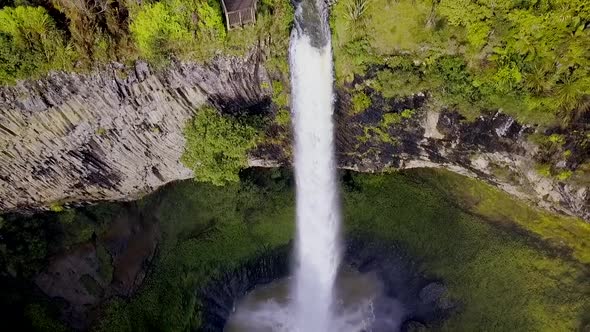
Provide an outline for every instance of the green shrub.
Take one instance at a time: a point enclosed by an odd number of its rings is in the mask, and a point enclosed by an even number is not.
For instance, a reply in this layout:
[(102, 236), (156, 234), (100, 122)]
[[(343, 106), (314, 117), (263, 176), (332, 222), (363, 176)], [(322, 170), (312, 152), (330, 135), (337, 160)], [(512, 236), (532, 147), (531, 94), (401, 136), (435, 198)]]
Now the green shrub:
[(415, 110), (411, 109), (404, 109), (401, 113), (401, 117), (406, 119), (410, 119), (415, 114)]
[(404, 98), (420, 92), (424, 90), (426, 86), (426, 82), (424, 82), (418, 73), (411, 70), (406, 70), (399, 68), (393, 69), (386, 69), (378, 72), (376, 79), (373, 83), (372, 86), (386, 98)]
[(50, 210), (54, 212), (62, 212), (64, 211), (64, 207), (62, 203), (60, 202), (53, 202), (49, 207)]
[(392, 125), (398, 124), (401, 122), (402, 118), (401, 114), (395, 113), (384, 113), (383, 116), (381, 123), (380, 121), (380, 126), (386, 128)]
[(273, 103), (282, 108), (288, 107), (289, 105), (289, 95), (282, 81), (278, 80), (273, 80), (272, 83), (273, 94), (272, 99)]
[(107, 132), (107, 131), (104, 127), (100, 127), (95, 130), (95, 134), (99, 136), (104, 136)]
[(565, 144), (565, 138), (563, 135), (555, 134), (553, 134), (548, 137), (549, 142), (562, 146), (561, 145)]
[(536, 172), (545, 177), (551, 177), (551, 165), (547, 164), (537, 164), (536, 167)]
[[(50, 3), (55, 12), (60, 11), (67, 20), (67, 25), (70, 41), (79, 56), (78, 68), (85, 69), (95, 68), (97, 64), (115, 60), (122, 61), (135, 59), (135, 52), (128, 35), (127, 5), (133, 2), (120, 0), (114, 1), (60, 0), (45, 1)], [(56, 18), (61, 21), (62, 17)]]
[(136, 15), (130, 25), (130, 30), (137, 44), (141, 56), (149, 60), (157, 62), (162, 62), (171, 54), (180, 52), (187, 45), (191, 43), (192, 33), (186, 25), (185, 18), (181, 15), (176, 14), (163, 2), (157, 2), (157, 3), (145, 5)]
[(238, 171), (247, 165), (247, 152), (256, 145), (257, 137), (257, 132), (255, 128), (240, 119), (221, 115), (213, 108), (205, 108), (198, 111), (194, 118), (189, 122), (184, 131), (185, 137), (187, 141), (182, 159), (183, 163), (194, 171), (195, 179), (199, 181), (210, 182), (216, 185), (222, 185), (228, 182), (234, 182), (239, 180)]
[(557, 179), (561, 181), (564, 181), (570, 178), (573, 174), (574, 173), (570, 170), (566, 170), (559, 172), (556, 176)]
[(39, 7), (20, 6), (15, 8), (7, 7), (0, 9), (0, 84), (14, 83), (16, 79), (36, 78), (46, 73), (50, 70), (65, 70), (70, 68), (75, 57), (70, 47), (66, 45), (61, 34), (57, 29), (54, 22), (44, 9)]
[(136, 42), (141, 56), (158, 64), (163, 64), (172, 55), (183, 57), (194, 57), (202, 60), (211, 56), (215, 46), (225, 37), (225, 29), (222, 19), (222, 13), (219, 1), (192, 0), (188, 1), (172, 0), (164, 0), (159, 2), (141, 5), (133, 15), (129, 28), (133, 38)]
[(370, 0), (352, 0), (346, 4), (347, 13), (347, 17), (350, 25), (354, 27), (354, 26), (359, 27), (362, 21), (366, 18), (366, 14)]
[(365, 93), (361, 91), (362, 92), (355, 92), (352, 97), (352, 114), (358, 114), (363, 112), (368, 108), (371, 106), (371, 101), (370, 97), (365, 94)]
[(291, 119), (291, 115), (289, 111), (285, 109), (280, 109), (275, 116), (275, 121), (278, 125), (283, 126), (289, 126)]

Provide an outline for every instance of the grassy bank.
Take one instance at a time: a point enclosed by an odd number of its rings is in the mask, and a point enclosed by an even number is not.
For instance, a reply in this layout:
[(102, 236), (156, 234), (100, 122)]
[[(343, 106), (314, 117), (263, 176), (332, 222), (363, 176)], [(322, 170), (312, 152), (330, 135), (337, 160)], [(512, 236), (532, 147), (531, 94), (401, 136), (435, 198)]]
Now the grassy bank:
[[(580, 329), (588, 322), (590, 286), (587, 281), (590, 275), (588, 264), (583, 264), (575, 256), (583, 260), (587, 259), (587, 240), (590, 228), (581, 221), (562, 218), (532, 209), (508, 196), (480, 183), (450, 173), (428, 170), (418, 170), (394, 175), (353, 175), (344, 196), (345, 215), (347, 231), (368, 233), (385, 240), (398, 242), (420, 261), (426, 273), (444, 279), (449, 288), (452, 297), (460, 301), (461, 309), (439, 328), (444, 331), (570, 331)], [(552, 242), (529, 236), (533, 232), (540, 237), (558, 237), (553, 228), (578, 227), (576, 237), (564, 236), (559, 240), (560, 247), (572, 248), (573, 256), (553, 247)], [(477, 197), (480, 201), (475, 204), (467, 204), (456, 197)], [(544, 223), (545, 218), (553, 218), (550, 228), (537, 229), (537, 223)], [(465, 193), (468, 188), (479, 189)]]

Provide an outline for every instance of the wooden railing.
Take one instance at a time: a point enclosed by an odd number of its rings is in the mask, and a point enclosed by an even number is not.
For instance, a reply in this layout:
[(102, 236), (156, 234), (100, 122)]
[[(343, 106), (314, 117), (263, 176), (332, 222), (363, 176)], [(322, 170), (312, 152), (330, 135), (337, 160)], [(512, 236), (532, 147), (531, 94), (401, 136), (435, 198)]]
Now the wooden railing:
[(228, 12), (224, 1), (222, 0), (223, 9), (225, 14), (227, 29), (230, 30), (236, 27), (241, 27), (246, 24), (255, 23), (256, 21), (256, 9), (257, 5), (255, 0), (253, 4), (253, 7), (245, 8), (229, 12)]

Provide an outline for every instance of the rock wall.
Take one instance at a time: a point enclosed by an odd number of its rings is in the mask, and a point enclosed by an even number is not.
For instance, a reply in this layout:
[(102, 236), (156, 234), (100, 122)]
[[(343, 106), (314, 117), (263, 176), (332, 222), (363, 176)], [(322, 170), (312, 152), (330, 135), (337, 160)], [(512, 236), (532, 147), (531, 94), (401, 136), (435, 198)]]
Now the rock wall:
[(170, 181), (192, 177), (192, 172), (179, 162), (184, 147), (183, 126), (197, 108), (209, 102), (228, 112), (268, 99), (268, 78), (258, 51), (254, 51), (245, 59), (219, 57), (207, 66), (187, 63), (174, 63), (165, 70), (155, 72), (145, 63), (137, 63), (133, 69), (114, 64), (98, 72), (84, 75), (63, 73), (54, 73), (42, 80), (22, 82), (14, 87), (0, 87), (0, 211), (33, 209), (52, 204), (61, 204), (66, 202), (129, 199), (150, 191)]
[[(84, 75), (55, 73), (42, 80), (19, 83), (16, 87), (0, 87), (0, 211), (36, 209), (59, 203), (133, 199), (168, 182), (192, 177), (192, 173), (179, 162), (185, 144), (181, 129), (199, 106), (209, 103), (228, 113), (242, 112), (246, 109), (254, 110), (270, 103), (270, 79), (263, 65), (262, 52), (254, 51), (244, 59), (219, 57), (209, 65), (176, 63), (161, 71), (155, 71), (143, 62), (128, 70), (120, 65), (112, 65), (100, 72)], [(500, 112), (483, 115), (474, 121), (467, 121), (454, 111), (428, 109), (427, 95), (418, 95), (402, 100), (378, 98), (373, 100), (370, 108), (359, 114), (350, 114), (350, 97), (341, 91), (336, 99), (337, 147), (340, 167), (361, 171), (374, 172), (386, 169), (422, 167), (442, 167), (469, 176), (478, 178), (541, 207), (590, 220), (590, 190), (587, 185), (544, 177), (535, 170), (535, 157), (540, 150), (526, 138), (537, 129), (520, 124), (512, 118)], [(251, 166), (270, 167), (289, 163), (289, 155), (284, 143), (267, 142), (249, 156)], [(398, 120), (384, 126), (383, 120), (386, 113), (397, 114)], [(271, 125), (270, 131), (289, 131), (288, 126)], [(409, 117), (400, 116), (404, 109), (413, 109), (414, 113)]]
[[(391, 169), (430, 167), (444, 168), (458, 173), (485, 181), (535, 205), (560, 213), (580, 217), (590, 222), (590, 188), (586, 185), (572, 181), (564, 181), (540, 175), (536, 168), (537, 155), (542, 151), (526, 137), (536, 131), (535, 127), (520, 124), (513, 118), (499, 111), (482, 115), (473, 121), (468, 121), (458, 113), (450, 110), (433, 110), (428, 107), (426, 95), (417, 95), (403, 100), (386, 100), (358, 115), (348, 115), (345, 111), (348, 96), (341, 96), (340, 112), (337, 118), (337, 136), (340, 167), (365, 172), (375, 172)], [(383, 126), (383, 118), (386, 113), (398, 114), (398, 122)], [(411, 116), (405, 117), (400, 114), (407, 109), (415, 110)], [(388, 138), (385, 142), (379, 133), (386, 133)]]

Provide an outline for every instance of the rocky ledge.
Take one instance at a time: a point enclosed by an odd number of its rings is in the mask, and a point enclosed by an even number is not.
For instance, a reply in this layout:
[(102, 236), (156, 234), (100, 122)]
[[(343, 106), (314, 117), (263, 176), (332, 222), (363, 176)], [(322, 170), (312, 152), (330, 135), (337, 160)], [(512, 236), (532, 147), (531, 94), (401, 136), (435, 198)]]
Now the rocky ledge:
[[(392, 114), (401, 114), (403, 109), (414, 109), (411, 117), (400, 116), (397, 123), (383, 127), (383, 117), (386, 113), (379, 109), (370, 109), (362, 114), (353, 116), (341, 115), (338, 120), (337, 142), (340, 161), (340, 167), (363, 172), (377, 172), (385, 170), (427, 167), (443, 168), (484, 181), (537, 206), (563, 214), (576, 216), (590, 222), (590, 189), (587, 183), (542, 175), (538, 170), (539, 161), (547, 154), (543, 147), (532, 142), (528, 136), (536, 132), (536, 127), (521, 124), (513, 118), (499, 111), (483, 114), (473, 121), (468, 121), (460, 114), (451, 110), (431, 110), (425, 103), (428, 96), (418, 95), (403, 101), (390, 101), (398, 110)], [(577, 157), (587, 163), (587, 152), (581, 152)], [(388, 135), (386, 140), (381, 137), (382, 132)], [(573, 159), (572, 163), (581, 162)]]
[[(55, 73), (42, 80), (23, 82), (14, 87), (0, 87), (0, 212), (47, 208), (50, 204), (133, 199), (168, 182), (192, 177), (192, 172), (179, 162), (184, 147), (183, 126), (200, 106), (211, 103), (226, 114), (268, 106), (272, 95), (270, 80), (260, 52), (255, 51), (243, 59), (219, 57), (209, 64), (174, 63), (164, 70), (154, 70), (141, 61), (129, 70), (115, 63), (98, 72), (84, 75), (78, 74)], [(336, 142), (340, 167), (365, 172), (421, 167), (440, 167), (483, 180), (534, 204), (557, 212), (580, 217), (590, 222), (590, 190), (587, 183), (542, 176), (535, 168), (545, 151), (528, 137), (538, 129), (520, 123), (500, 111), (482, 115), (473, 121), (468, 121), (453, 110), (430, 108), (427, 93), (401, 99), (374, 98), (368, 110), (352, 115), (350, 95), (342, 91), (337, 96), (336, 118), (337, 126)], [(289, 147), (282, 143), (266, 143), (250, 153), (251, 166), (271, 166), (289, 163)], [(587, 162), (589, 152), (581, 146), (574, 153), (578, 163)], [(270, 132), (287, 131), (285, 126), (271, 125)], [(588, 133), (587, 123), (581, 133)]]

